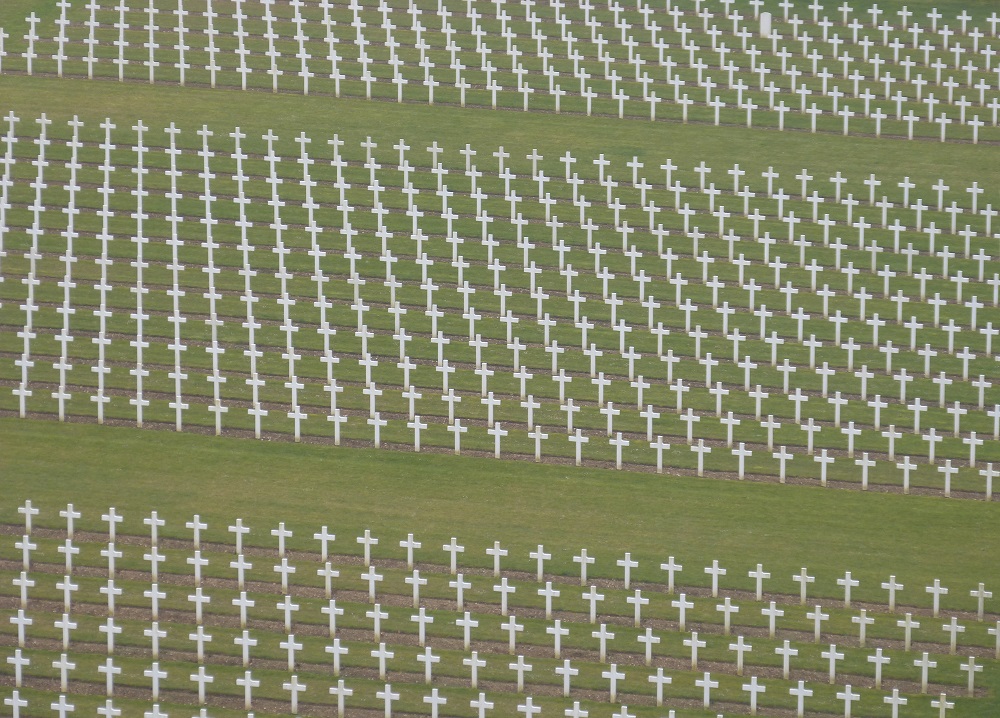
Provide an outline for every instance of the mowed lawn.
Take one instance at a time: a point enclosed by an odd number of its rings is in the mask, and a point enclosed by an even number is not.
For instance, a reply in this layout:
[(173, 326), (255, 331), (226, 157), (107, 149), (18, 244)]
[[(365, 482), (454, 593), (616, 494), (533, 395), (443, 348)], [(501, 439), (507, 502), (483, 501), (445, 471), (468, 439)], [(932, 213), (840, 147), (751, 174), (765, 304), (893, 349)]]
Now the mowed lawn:
[[(906, 585), (901, 602), (928, 605), (924, 587), (936, 578), (953, 587), (948, 605), (973, 606), (967, 590), (992, 577), (1000, 541), (996, 504), (838, 490), (678, 478), (460, 457), (252, 441), (83, 425), (3, 419), (0, 423), (0, 521), (19, 523), (16, 506), (29, 498), (43, 509), (42, 525), (59, 526), (58, 510), (70, 501), (83, 511), (86, 528), (101, 529), (100, 515), (112, 504), (127, 516), (125, 531), (141, 533), (141, 517), (156, 508), (168, 521), (167, 534), (186, 535), (183, 523), (196, 512), (210, 523), (213, 540), (228, 540), (225, 529), (238, 515), (254, 528), (253, 542), (269, 543), (269, 530), (283, 520), (296, 532), (295, 543), (312, 547), (311, 533), (324, 523), (339, 534), (337, 551), (359, 552), (355, 539), (366, 527), (384, 538), (375, 555), (399, 556), (398, 541), (411, 531), (424, 542), (426, 558), (445, 560), (438, 547), (454, 535), (469, 547), (465, 559), (487, 565), (486, 547), (498, 539), (511, 550), (510, 564), (530, 569), (529, 551), (541, 542), (554, 554), (553, 571), (573, 573), (572, 555), (584, 547), (597, 556), (596, 575), (618, 575), (614, 561), (631, 550), (643, 580), (660, 580), (659, 563), (671, 555), (686, 566), (680, 581), (705, 586), (703, 568), (716, 559), (729, 568), (728, 586), (751, 586), (746, 572), (759, 562), (772, 572), (772, 588), (790, 593), (798, 591), (790, 576), (805, 566), (817, 576), (816, 594), (839, 596), (836, 580), (848, 569), (863, 582), (857, 594), (862, 600), (885, 600), (880, 584), (893, 573)], [(0, 114), (20, 115), (24, 132), (42, 112), (55, 122), (50, 132), (63, 137), (73, 115), (92, 127), (109, 117), (123, 130), (139, 120), (158, 131), (174, 122), (188, 134), (206, 124), (219, 134), (238, 126), (257, 137), (271, 129), (288, 140), (303, 131), (317, 142), (337, 134), (356, 142), (370, 134), (386, 152), (400, 137), (419, 150), (435, 141), (453, 155), (468, 142), (483, 153), (502, 144), (518, 161), (536, 147), (550, 165), (566, 150), (584, 159), (603, 153), (618, 164), (635, 155), (648, 164), (646, 174), (668, 157), (689, 173), (702, 160), (720, 174), (737, 162), (756, 174), (771, 165), (785, 177), (807, 168), (818, 179), (842, 172), (856, 192), (869, 173), (893, 181), (907, 176), (925, 190), (939, 178), (956, 187), (997, 181), (996, 150), (989, 147), (663, 123), (393, 103), (50, 78), (4, 76), (0, 78)]]
[(146, 533), (142, 520), (153, 509), (167, 520), (166, 535), (189, 536), (184, 524), (195, 513), (210, 525), (210, 540), (230, 541), (226, 528), (239, 516), (253, 529), (249, 542), (270, 546), (270, 532), (281, 520), (296, 533), (291, 545), (317, 550), (311, 534), (325, 524), (339, 536), (334, 548), (341, 553), (361, 553), (355, 539), (367, 528), (382, 539), (374, 556), (403, 557), (397, 542), (411, 532), (423, 543), (422, 560), (445, 562), (440, 546), (454, 536), (467, 547), (463, 562), (490, 566), (485, 550), (497, 540), (510, 550), (508, 566), (530, 570), (535, 563), (527, 556), (540, 543), (553, 555), (552, 571), (573, 574), (572, 555), (585, 548), (598, 559), (591, 574), (617, 577), (616, 561), (628, 550), (639, 561), (638, 580), (666, 580), (658, 565), (672, 555), (686, 567), (678, 580), (685, 585), (708, 585), (703, 569), (715, 559), (730, 570), (722, 585), (751, 587), (747, 572), (760, 562), (771, 572), (770, 590), (798, 593), (791, 576), (805, 566), (818, 579), (812, 592), (831, 597), (841, 595), (835, 580), (849, 569), (861, 582), (858, 600), (885, 601), (880, 585), (892, 573), (905, 585), (900, 602), (920, 606), (930, 602), (923, 588), (937, 578), (952, 589), (947, 605), (973, 607), (968, 590), (995, 577), (995, 558), (1000, 550), (1000, 508), (994, 503), (804, 487), (650, 475), (474, 458), (284, 443), (8, 418), (0, 420), (0, 521), (10, 525), (23, 521), (16, 508), (28, 498), (43, 511), (37, 523), (53, 528), (64, 525), (57, 512), (70, 502), (83, 513), (82, 527), (102, 531), (101, 515), (112, 505), (126, 518), (121, 532)]

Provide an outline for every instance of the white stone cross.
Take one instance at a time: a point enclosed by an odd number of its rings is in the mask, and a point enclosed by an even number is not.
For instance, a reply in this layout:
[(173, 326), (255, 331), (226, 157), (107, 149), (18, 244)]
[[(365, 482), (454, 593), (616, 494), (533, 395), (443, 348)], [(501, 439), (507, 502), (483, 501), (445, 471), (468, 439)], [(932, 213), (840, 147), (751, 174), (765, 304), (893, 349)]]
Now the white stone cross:
[(545, 552), (544, 548), (540, 543), (536, 550), (529, 553), (529, 558), (536, 559), (536, 579), (538, 582), (542, 582), (544, 574), (544, 561), (551, 559), (551, 554)]
[(323, 525), (320, 532), (314, 533), (313, 538), (319, 541), (321, 546), (321, 553), (320, 560), (325, 563), (328, 559), (328, 546), (330, 542), (335, 541), (337, 535), (329, 533), (326, 525)]
[(695, 686), (703, 688), (703, 706), (706, 708), (710, 707), (711, 690), (718, 687), (720, 682), (711, 680), (711, 675), (709, 672), (705, 672), (702, 678), (695, 681)]
[(932, 615), (938, 618), (939, 612), (940, 596), (948, 594), (948, 588), (941, 586), (939, 579), (934, 579), (934, 584), (925, 588), (925, 592), (932, 594), (933, 602)]
[(156, 511), (152, 511), (149, 517), (143, 518), (143, 523), (150, 527), (151, 546), (155, 549), (158, 543), (158, 528), (165, 526), (165, 520), (159, 519)]
[(383, 690), (378, 691), (376, 694), (376, 698), (384, 701), (384, 718), (391, 718), (392, 714), (392, 703), (400, 698), (400, 694), (393, 692), (390, 684), (386, 683)]
[(343, 718), (345, 714), (345, 698), (353, 695), (353, 689), (347, 688), (343, 679), (339, 679), (337, 684), (329, 688), (330, 693), (337, 696), (337, 712), (338, 718)]
[(442, 549), (450, 554), (450, 573), (455, 576), (457, 569), (457, 554), (465, 552), (465, 547), (458, 544), (456, 538), (452, 536), (450, 543), (443, 545)]
[(552, 626), (546, 627), (546, 633), (547, 633), (553, 636), (553, 644), (554, 658), (558, 660), (561, 658), (561, 638), (569, 635), (570, 632), (568, 628), (562, 627), (560, 619), (556, 619)]
[(668, 593), (674, 593), (674, 581), (675, 573), (679, 573), (683, 569), (682, 565), (675, 563), (673, 556), (669, 556), (667, 562), (660, 565), (660, 569), (668, 572)]
[(413, 568), (414, 555), (414, 550), (421, 548), (421, 542), (415, 541), (412, 533), (409, 533), (406, 540), (399, 542), (400, 547), (406, 549), (407, 553), (407, 566), (410, 570)]
[(242, 555), (242, 537), (250, 532), (250, 528), (243, 525), (242, 519), (238, 518), (233, 526), (228, 526), (228, 532), (235, 534), (235, 547), (237, 555)]
[(712, 597), (714, 598), (718, 597), (718, 580), (720, 576), (726, 576), (727, 570), (718, 566), (718, 560), (713, 560), (712, 565), (704, 569), (704, 573), (712, 575)]
[(697, 670), (698, 664), (698, 649), (707, 646), (707, 642), (699, 639), (697, 632), (691, 632), (690, 637), (683, 640), (683, 645), (691, 649), (691, 670)]
[(67, 504), (66, 510), (60, 510), (59, 516), (66, 519), (66, 534), (68, 539), (73, 539), (74, 535), (74, 520), (82, 517), (81, 513), (74, 510), (73, 504)]
[(638, 562), (631, 559), (631, 554), (626, 551), (624, 558), (617, 560), (617, 565), (623, 568), (624, 572), (624, 586), (626, 590), (630, 589), (631, 568), (638, 568)]
[(583, 599), (589, 602), (589, 619), (591, 624), (596, 624), (596, 609), (597, 603), (604, 600), (604, 595), (597, 592), (595, 585), (591, 584), (589, 591), (582, 594)]
[(844, 587), (844, 604), (845, 608), (849, 608), (851, 604), (851, 589), (860, 585), (859, 581), (852, 578), (851, 572), (847, 570), (843, 578), (837, 578), (837, 584)]
[(554, 669), (555, 673), (563, 678), (563, 697), (569, 697), (572, 676), (573, 677), (579, 674), (579, 669), (573, 668), (569, 659), (565, 659), (562, 664)]
[(596, 559), (588, 555), (586, 549), (581, 549), (580, 554), (572, 557), (573, 562), (580, 564), (580, 585), (586, 585), (587, 575), (587, 566), (594, 563)]
[(616, 702), (617, 698), (617, 692), (618, 682), (624, 680), (626, 676), (625, 673), (617, 670), (617, 664), (611, 663), (608, 670), (602, 672), (601, 676), (609, 681), (610, 702)]
[(545, 587), (537, 589), (537, 593), (545, 599), (545, 619), (551, 619), (552, 609), (552, 599), (560, 596), (560, 590), (552, 588), (552, 582), (547, 580)]
[(814, 611), (806, 613), (806, 618), (814, 621), (814, 641), (819, 644), (821, 633), (821, 626), (823, 622), (829, 619), (829, 614), (823, 614), (821, 605), (816, 605)]
[(508, 550), (501, 548), (499, 541), (495, 541), (493, 546), (485, 550), (487, 554), (493, 557), (493, 569), (494, 577), (500, 577), (500, 559), (508, 555)]
[(925, 651), (920, 658), (913, 661), (914, 666), (921, 668), (921, 693), (926, 694), (927, 692), (928, 678), (928, 672), (930, 668), (937, 668), (937, 662), (929, 659), (929, 654)]
[(200, 521), (200, 515), (195, 514), (192, 520), (186, 523), (185, 526), (193, 531), (193, 544), (195, 549), (199, 550), (201, 547), (200, 535), (201, 537), (201, 531), (208, 529), (208, 525)]
[(371, 547), (378, 544), (378, 538), (372, 537), (369, 529), (365, 529), (363, 536), (357, 538), (357, 543), (364, 545), (364, 562), (366, 567), (371, 565)]
[(639, 627), (641, 623), (641, 607), (649, 604), (650, 599), (642, 597), (641, 590), (636, 589), (633, 595), (626, 597), (626, 602), (630, 604), (634, 605), (634, 626)]
[(859, 647), (865, 647), (866, 643), (866, 630), (868, 625), (874, 624), (875, 620), (874, 618), (867, 616), (867, 609), (861, 609), (859, 615), (852, 617), (851, 621), (859, 626)]

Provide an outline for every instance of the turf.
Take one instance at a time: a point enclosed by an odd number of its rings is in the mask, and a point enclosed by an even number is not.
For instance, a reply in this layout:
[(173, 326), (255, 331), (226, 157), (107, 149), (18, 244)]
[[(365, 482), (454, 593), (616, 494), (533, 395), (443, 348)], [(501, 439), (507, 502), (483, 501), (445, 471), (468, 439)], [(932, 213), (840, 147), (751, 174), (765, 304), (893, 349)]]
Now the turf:
[(894, 573), (907, 588), (901, 599), (925, 606), (929, 601), (922, 588), (937, 578), (955, 588), (949, 601), (971, 606), (968, 590), (989, 579), (1000, 541), (996, 528), (1000, 508), (991, 503), (686, 478), (661, 477), (463, 457), (251, 441), (88, 425), (5, 419), (0, 422), (0, 459), (5, 486), (0, 521), (19, 523), (16, 507), (28, 498), (43, 509), (43, 524), (61, 526), (58, 512), (68, 500), (84, 513), (86, 526), (101, 530), (100, 516), (112, 505), (127, 518), (127, 532), (144, 533), (140, 519), (154, 509), (168, 519), (167, 533), (187, 536), (183, 523), (196, 513), (209, 523), (217, 540), (229, 540), (225, 529), (239, 516), (256, 529), (256, 541), (269, 542), (268, 530), (282, 520), (297, 533), (297, 543), (312, 546), (311, 533), (324, 523), (344, 538), (339, 550), (360, 552), (352, 540), (367, 528), (384, 537), (384, 555), (396, 556), (396, 543), (411, 531), (433, 548), (456, 536), (468, 546), (468, 559), (489, 566), (485, 549), (497, 540), (511, 548), (511, 565), (531, 569), (528, 552), (541, 542), (554, 553), (553, 571), (573, 574), (571, 555), (586, 547), (597, 558), (596, 575), (618, 575), (614, 562), (627, 550), (640, 562), (639, 575), (659, 582), (666, 576), (657, 567), (671, 555), (687, 567), (686, 580), (707, 586), (702, 569), (716, 559), (729, 568), (731, 585), (750, 587), (746, 572), (759, 562), (772, 572), (775, 591), (798, 592), (790, 577), (804, 565), (817, 575), (816, 592), (830, 596), (841, 595), (834, 581), (849, 570), (863, 582), (857, 596), (884, 602), (880, 583)]

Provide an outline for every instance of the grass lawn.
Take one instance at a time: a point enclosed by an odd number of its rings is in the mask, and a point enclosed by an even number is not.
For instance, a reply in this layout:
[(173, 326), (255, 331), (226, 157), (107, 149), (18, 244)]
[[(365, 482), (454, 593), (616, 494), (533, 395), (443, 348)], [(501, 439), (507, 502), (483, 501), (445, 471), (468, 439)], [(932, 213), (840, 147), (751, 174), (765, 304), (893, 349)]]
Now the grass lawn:
[(633, 474), (472, 458), (253, 441), (87, 425), (5, 419), (0, 422), (0, 463), (5, 489), (0, 521), (19, 524), (18, 506), (27, 498), (42, 508), (41, 525), (63, 526), (57, 511), (70, 501), (85, 514), (81, 525), (101, 531), (100, 515), (113, 505), (126, 517), (125, 533), (146, 533), (140, 519), (154, 509), (167, 519), (166, 534), (186, 537), (185, 523), (195, 512), (208, 522), (213, 540), (229, 541), (225, 528), (239, 517), (256, 530), (248, 541), (270, 545), (269, 530), (283, 520), (296, 534), (294, 544), (313, 547), (312, 533), (325, 523), (340, 536), (337, 551), (360, 553), (353, 540), (367, 528), (383, 540), (375, 555), (398, 557), (397, 542), (411, 531), (424, 543), (425, 560), (445, 561), (436, 548), (455, 536), (467, 546), (466, 561), (490, 565), (485, 550), (497, 539), (510, 549), (509, 565), (530, 570), (528, 552), (541, 542), (553, 555), (553, 571), (574, 574), (571, 556), (584, 547), (598, 557), (594, 575), (618, 576), (614, 562), (627, 550), (641, 563), (636, 575), (657, 582), (666, 578), (657, 566), (671, 554), (686, 567), (682, 581), (707, 586), (701, 568), (716, 559), (729, 568), (726, 585), (751, 587), (745, 572), (761, 561), (772, 574), (772, 591), (798, 592), (790, 577), (804, 565), (817, 575), (816, 593), (840, 596), (835, 580), (848, 570), (861, 580), (860, 600), (886, 600), (878, 585), (894, 573), (906, 587), (899, 600), (923, 606), (929, 601), (922, 588), (937, 578), (953, 588), (947, 604), (972, 606), (967, 590), (990, 578), (1000, 539), (995, 528), (1000, 511), (996, 504), (918, 497)]

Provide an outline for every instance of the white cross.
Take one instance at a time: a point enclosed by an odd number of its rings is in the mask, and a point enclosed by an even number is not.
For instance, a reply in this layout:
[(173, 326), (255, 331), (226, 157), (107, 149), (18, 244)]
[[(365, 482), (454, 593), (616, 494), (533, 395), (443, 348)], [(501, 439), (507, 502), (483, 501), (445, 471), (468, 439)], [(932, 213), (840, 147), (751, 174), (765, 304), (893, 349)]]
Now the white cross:
[(641, 622), (641, 609), (643, 605), (649, 605), (649, 599), (642, 597), (641, 590), (636, 589), (633, 595), (626, 597), (626, 602), (634, 605), (634, 626), (639, 627)]
[(431, 694), (423, 698), (423, 702), (429, 704), (431, 707), (431, 718), (438, 718), (438, 707), (447, 704), (447, 699), (443, 697), (439, 696), (438, 689), (433, 687)]
[(392, 712), (392, 705), (393, 701), (398, 700), (401, 694), (392, 692), (391, 685), (386, 682), (384, 689), (376, 693), (376, 698), (384, 701), (384, 714), (385, 718), (391, 718)]
[(882, 686), (882, 666), (891, 662), (891, 659), (887, 656), (883, 656), (883, 648), (877, 648), (875, 654), (867, 657), (868, 662), (874, 664), (875, 678), (875, 688), (881, 690)]
[(368, 571), (361, 574), (362, 580), (368, 581), (369, 589), (369, 599), (373, 604), (375, 601), (376, 588), (376, 583), (383, 580), (383, 576), (375, 571), (374, 567), (370, 567)]
[(345, 715), (345, 698), (353, 695), (353, 689), (348, 688), (346, 687), (343, 679), (339, 679), (337, 685), (329, 687), (329, 692), (333, 695), (337, 695), (338, 705), (338, 717), (341, 718)]
[(239, 686), (244, 688), (244, 706), (246, 710), (252, 710), (252, 691), (261, 685), (259, 680), (254, 679), (251, 671), (247, 670), (242, 677), (238, 677), (235, 682)]
[(626, 552), (624, 558), (617, 561), (617, 566), (624, 568), (624, 586), (626, 590), (630, 590), (630, 583), (631, 569), (639, 566), (638, 562), (631, 559), (631, 554)]
[(107, 657), (104, 664), (99, 664), (97, 670), (106, 675), (106, 695), (112, 698), (114, 689), (114, 676), (120, 674), (123, 670), (119, 667), (114, 665), (112, 657)]
[(74, 704), (68, 703), (66, 696), (61, 694), (58, 701), (51, 703), (50, 708), (58, 713), (60, 718), (66, 718), (68, 712), (73, 712), (75, 708)]
[(473, 651), (468, 658), (463, 659), (463, 664), (470, 667), (470, 683), (472, 688), (477, 688), (478, 682), (478, 669), (486, 666), (487, 665), (485, 660), (479, 658), (477, 652)]
[(421, 548), (421, 542), (415, 541), (412, 533), (408, 533), (406, 541), (400, 541), (399, 544), (401, 548), (405, 548), (407, 552), (407, 567), (411, 569), (413, 568), (414, 550)]
[(412, 586), (412, 604), (414, 609), (418, 608), (419, 602), (420, 585), (427, 585), (427, 579), (421, 578), (419, 571), (420, 570), (414, 569), (412, 575), (404, 578), (404, 582)]
[(820, 640), (821, 632), (821, 623), (829, 619), (829, 614), (823, 614), (821, 605), (816, 605), (815, 610), (806, 614), (807, 619), (814, 620), (814, 640), (817, 644)]
[(214, 678), (211, 676), (206, 674), (204, 664), (198, 667), (198, 673), (190, 675), (190, 681), (198, 683), (198, 697), (199, 705), (205, 705), (205, 686), (214, 682)]
[(29, 537), (26, 533), (19, 541), (15, 542), (15, 548), (22, 552), (22, 564), (23, 570), (28, 571), (31, 567), (31, 552), (37, 549), (37, 544), (31, 542)]
[(554, 647), (554, 656), (557, 660), (561, 658), (561, 638), (570, 634), (569, 629), (562, 627), (560, 619), (556, 619), (553, 624), (553, 625), (546, 628), (546, 633), (553, 635)]
[(235, 546), (237, 555), (242, 555), (242, 537), (250, 532), (250, 528), (243, 526), (242, 519), (238, 518), (233, 526), (228, 526), (228, 532), (235, 534)]
[(586, 585), (587, 570), (587, 566), (594, 563), (596, 559), (587, 555), (587, 549), (582, 549), (580, 555), (573, 556), (572, 561), (580, 564), (580, 585)]
[(711, 680), (711, 675), (709, 672), (705, 672), (702, 678), (695, 681), (695, 686), (703, 688), (703, 706), (707, 709), (710, 705), (711, 689), (719, 687), (719, 682)]
[(883, 696), (883, 702), (891, 705), (891, 718), (898, 718), (898, 712), (899, 706), (908, 704), (908, 698), (899, 695), (899, 688), (893, 688), (891, 696)]
[(737, 675), (743, 675), (743, 671), (744, 653), (752, 651), (752, 645), (745, 643), (745, 640), (742, 634), (737, 637), (737, 643), (729, 643), (729, 650), (735, 651), (737, 654)]
[(455, 575), (457, 570), (457, 554), (465, 552), (465, 547), (457, 544), (456, 538), (452, 536), (450, 543), (443, 545), (442, 549), (450, 554), (450, 571), (452, 575)]
[(805, 688), (805, 682), (800, 680), (795, 688), (789, 689), (789, 694), (797, 698), (797, 714), (798, 718), (802, 718), (804, 714), (804, 698), (813, 696), (813, 690)]
[(674, 577), (676, 572), (680, 572), (683, 568), (682, 565), (675, 563), (673, 556), (670, 556), (667, 562), (660, 565), (661, 570), (668, 571), (668, 593), (674, 593)]
[(535, 706), (533, 703), (533, 698), (529, 696), (525, 698), (525, 704), (518, 704), (517, 711), (520, 713), (525, 713), (526, 718), (530, 718), (535, 715), (540, 714), (542, 710), (540, 706)]
[(294, 533), (290, 530), (286, 530), (284, 522), (279, 522), (279, 525), (277, 529), (272, 529), (270, 533), (278, 539), (278, 553), (279, 557), (284, 558), (285, 556), (285, 542), (286, 538), (291, 538)]
[(165, 525), (165, 520), (159, 519), (156, 511), (152, 511), (149, 517), (143, 519), (143, 523), (150, 527), (151, 542), (151, 546), (155, 548), (158, 542), (158, 528)]
[(712, 575), (712, 597), (714, 598), (718, 596), (718, 580), (719, 576), (725, 576), (728, 570), (719, 567), (717, 559), (712, 561), (712, 566), (704, 568), (704, 573)]
[(116, 718), (121, 715), (121, 710), (115, 707), (112, 700), (110, 698), (105, 701), (104, 706), (99, 706), (96, 710), (97, 714), (106, 718)]
[(555, 673), (563, 677), (563, 696), (568, 698), (570, 691), (571, 678), (579, 674), (579, 669), (573, 668), (569, 659), (565, 659), (562, 664), (554, 669)]
[(552, 609), (552, 599), (560, 596), (560, 591), (557, 589), (553, 589), (551, 581), (547, 581), (544, 588), (537, 589), (537, 593), (545, 599), (545, 619), (551, 619)]
[(523, 655), (518, 655), (516, 663), (509, 663), (509, 669), (517, 672), (517, 692), (522, 693), (524, 689), (524, 673), (532, 671), (532, 665), (525, 662)]
[(193, 544), (195, 549), (201, 549), (200, 539), (201, 531), (206, 530), (208, 525), (200, 521), (200, 516), (196, 514), (193, 517), (192, 521), (186, 522), (185, 527), (193, 531)]
[(975, 673), (983, 671), (983, 666), (977, 665), (974, 656), (970, 656), (967, 663), (960, 664), (960, 669), (964, 672), (968, 673), (968, 695), (971, 697), (975, 695)]
[(612, 663), (607, 671), (602, 672), (602, 677), (610, 681), (610, 702), (616, 702), (617, 698), (617, 686), (619, 681), (623, 681), (626, 677), (624, 673), (617, 670), (617, 665)]
[(857, 587), (861, 584), (858, 580), (852, 579), (852, 575), (850, 571), (846, 571), (843, 578), (837, 578), (837, 584), (844, 587), (844, 606), (849, 608), (851, 604), (851, 591), (852, 587)]
[(478, 699), (474, 699), (470, 701), (470, 707), (478, 711), (478, 718), (485, 718), (486, 712), (488, 710), (492, 710), (494, 706), (493, 702), (487, 701), (486, 698), (485, 693), (479, 693)]
[(65, 554), (65, 567), (67, 576), (72, 573), (73, 556), (79, 554), (80, 550), (78, 547), (74, 546), (71, 539), (67, 538), (64, 543), (57, 547), (57, 552)]
[(332, 579), (339, 577), (339, 571), (332, 568), (331, 563), (326, 561), (322, 569), (317, 569), (316, 574), (324, 579), (324, 592), (325, 598), (330, 599), (332, 595)]
[(22, 655), (22, 650), (19, 648), (14, 650), (14, 656), (7, 656), (7, 663), (14, 666), (15, 676), (15, 687), (20, 688), (22, 685), (22, 675), (23, 669), (31, 664), (30, 659)]
[(425, 607), (419, 607), (418, 614), (411, 616), (410, 621), (418, 623), (418, 641), (420, 646), (424, 645), (425, 641), (426, 625), (433, 622), (434, 620), (433, 616), (427, 616)]
[(508, 550), (501, 548), (499, 541), (495, 541), (493, 547), (485, 550), (487, 554), (493, 557), (494, 563), (494, 576), (499, 578), (500, 572), (500, 559), (508, 555)]
[(472, 583), (464, 580), (463, 575), (460, 573), (456, 575), (456, 579), (449, 582), (449, 587), (456, 589), (456, 610), (463, 610), (464, 604), (464, 591), (472, 588)]
[(20, 698), (19, 691), (14, 689), (10, 697), (4, 699), (4, 704), (11, 707), (12, 711), (12, 718), (20, 718), (20, 708), (28, 708), (28, 701)]
[(934, 579), (933, 585), (925, 587), (925, 591), (933, 595), (933, 610), (932, 615), (937, 618), (939, 611), (940, 596), (948, 594), (948, 589), (940, 585), (940, 579)]
[(926, 694), (927, 691), (928, 675), (929, 668), (937, 668), (937, 662), (929, 659), (929, 654), (925, 651), (920, 659), (913, 660), (914, 666), (921, 668), (921, 693)]
[(370, 529), (365, 529), (363, 536), (357, 538), (357, 543), (364, 545), (364, 557), (365, 567), (370, 566), (371, 557), (370, 552), (371, 546), (378, 544), (378, 539), (371, 536)]
[(691, 632), (690, 637), (683, 640), (683, 645), (691, 649), (691, 670), (697, 670), (698, 660), (698, 649), (707, 646), (707, 642), (699, 639), (697, 632)]
[(959, 633), (964, 633), (966, 629), (956, 621), (958, 621), (957, 617), (952, 616), (950, 622), (942, 627), (942, 629), (950, 634), (950, 652), (955, 655), (957, 648), (957, 637)]
[(371, 650), (370, 655), (378, 660), (379, 664), (379, 677), (384, 681), (386, 677), (386, 664), (388, 659), (392, 659), (394, 656), (394, 652), (387, 650), (385, 642), (380, 642), (378, 650)]
[(60, 517), (65, 518), (67, 527), (67, 538), (72, 539), (74, 536), (74, 520), (82, 517), (81, 513), (74, 510), (73, 504), (67, 504), (66, 509), (59, 512)]
[(18, 609), (16, 616), (12, 616), (9, 618), (9, 622), (17, 626), (18, 640), (18, 648), (25, 648), (25, 630), (27, 626), (33, 625), (33, 619), (27, 617), (23, 609)]
[(544, 562), (551, 558), (551, 554), (545, 553), (543, 545), (538, 545), (536, 550), (529, 553), (529, 558), (536, 559), (537, 564), (536, 575), (536, 579), (539, 583), (543, 580), (544, 570)]
[(329, 533), (326, 525), (323, 525), (320, 532), (314, 533), (313, 538), (321, 543), (321, 561), (326, 562), (328, 558), (328, 544), (336, 539), (336, 535)]
[(978, 588), (970, 591), (970, 596), (971, 596), (977, 599), (977, 619), (982, 622), (984, 615), (984, 603), (985, 599), (992, 598), (992, 592), (985, 590), (985, 586), (983, 583), (979, 583)]
[(851, 718), (851, 707), (852, 703), (860, 700), (861, 694), (853, 692), (850, 684), (846, 684), (843, 691), (837, 692), (836, 696), (838, 700), (843, 700), (845, 704), (845, 718)]
[(756, 600), (758, 601), (762, 600), (762, 584), (764, 579), (769, 579), (771, 575), (770, 573), (763, 570), (762, 564), (757, 564), (756, 569), (748, 572), (748, 576), (756, 580)]
[(829, 681), (832, 686), (834, 684), (836, 675), (836, 663), (844, 658), (844, 654), (837, 651), (837, 648), (835, 644), (830, 644), (829, 649), (820, 653), (821, 657), (827, 659), (829, 663)]
[(866, 629), (868, 625), (872, 625), (875, 621), (875, 619), (867, 616), (866, 609), (862, 609), (859, 616), (852, 617), (851, 621), (859, 626), (859, 643), (860, 647), (865, 647), (866, 641)]
[(891, 575), (888, 581), (881, 584), (882, 589), (889, 591), (889, 608), (890, 612), (895, 612), (895, 595), (896, 591), (901, 590), (905, 587), (901, 584), (897, 583), (894, 575)]

